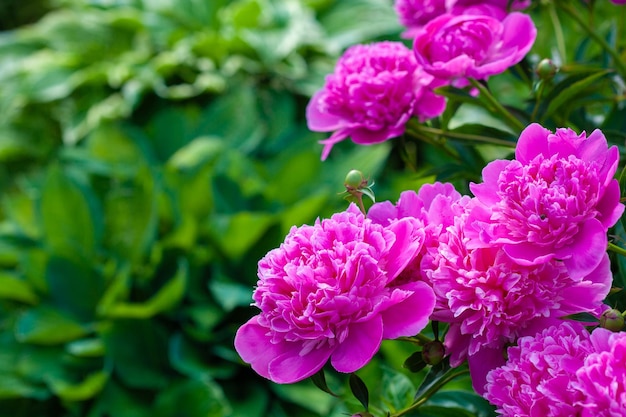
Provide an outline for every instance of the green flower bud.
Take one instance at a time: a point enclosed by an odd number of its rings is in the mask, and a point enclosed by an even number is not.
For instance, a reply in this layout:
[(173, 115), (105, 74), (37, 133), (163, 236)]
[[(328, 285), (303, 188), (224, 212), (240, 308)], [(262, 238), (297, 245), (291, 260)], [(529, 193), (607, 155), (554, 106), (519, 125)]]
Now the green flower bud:
[(611, 331), (616, 332), (620, 332), (624, 326), (625, 322), (624, 317), (619, 310), (613, 309), (607, 309), (602, 315), (600, 319), (600, 326)]
[(544, 80), (548, 80), (552, 79), (557, 72), (559, 68), (549, 59), (542, 59), (538, 64), (536, 68), (536, 72), (540, 79)]
[(422, 350), (422, 357), (426, 363), (432, 365), (436, 365), (442, 361), (445, 355), (445, 348), (442, 342), (435, 340), (436, 341), (429, 342), (425, 344)]
[(345, 176), (344, 184), (347, 190), (358, 190), (367, 186), (367, 179), (365, 179), (361, 171), (356, 170), (352, 170)]

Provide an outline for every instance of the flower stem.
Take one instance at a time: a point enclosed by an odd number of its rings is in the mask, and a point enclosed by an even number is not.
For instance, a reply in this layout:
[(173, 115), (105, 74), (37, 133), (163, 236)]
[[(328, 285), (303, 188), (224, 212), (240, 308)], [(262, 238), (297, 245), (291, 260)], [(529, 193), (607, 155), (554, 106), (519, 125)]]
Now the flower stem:
[(477, 141), (486, 143), (494, 145), (499, 145), (513, 148), (517, 145), (512, 142), (504, 140), (481, 135), (469, 134), (457, 132), (453, 132), (435, 128), (424, 126), (420, 126), (418, 129), (424, 132), (444, 136), (451, 138), (469, 140)]
[(473, 87), (479, 90), (481, 97), (485, 99), (492, 106), (494, 111), (503, 117), (505, 122), (510, 126), (516, 130), (520, 132), (525, 128), (524, 124), (511, 114), (489, 91), (484, 85), (477, 80), (470, 78), (469, 81)]
[(590, 27), (572, 6), (568, 1), (557, 1), (558, 6), (583, 28), (592, 39), (599, 45), (613, 58), (613, 62), (618, 72), (624, 77), (626, 77), (626, 67), (621, 57), (617, 51), (609, 45), (607, 41), (602, 37), (598, 35), (594, 28)]
[(456, 378), (464, 374), (469, 373), (469, 370), (466, 369), (450, 374), (440, 380), (424, 395), (418, 400), (414, 403), (408, 407), (397, 412), (392, 414), (388, 414), (388, 417), (399, 417), (411, 412), (415, 410), (425, 403), (425, 402), (441, 388), (446, 384)]
[(394, 340), (396, 340), (409, 342), (421, 346), (425, 344), (433, 341), (433, 340), (426, 336), (419, 334), (415, 335), (417, 336), (409, 337), (400, 337)]
[(608, 247), (607, 249), (620, 255), (625, 256), (626, 256), (626, 249), (620, 247), (610, 242), (608, 243)]

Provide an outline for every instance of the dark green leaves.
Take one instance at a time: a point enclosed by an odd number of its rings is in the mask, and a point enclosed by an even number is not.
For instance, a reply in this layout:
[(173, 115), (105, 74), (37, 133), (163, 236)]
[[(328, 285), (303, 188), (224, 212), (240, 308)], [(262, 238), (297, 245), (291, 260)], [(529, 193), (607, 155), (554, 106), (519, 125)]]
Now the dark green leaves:
[(358, 377), (355, 373), (351, 373), (349, 379), (349, 384), (351, 391), (354, 396), (363, 406), (367, 410), (369, 406), (369, 392), (365, 384), (362, 379)]

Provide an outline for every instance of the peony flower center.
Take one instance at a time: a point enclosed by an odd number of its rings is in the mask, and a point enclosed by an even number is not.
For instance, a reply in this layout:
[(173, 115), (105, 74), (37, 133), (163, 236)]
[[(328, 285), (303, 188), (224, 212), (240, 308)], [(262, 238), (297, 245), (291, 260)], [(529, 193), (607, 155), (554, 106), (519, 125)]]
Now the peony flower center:
[(507, 227), (513, 240), (524, 239), (534, 243), (553, 246), (557, 248), (570, 244), (577, 233), (582, 222), (598, 215), (595, 207), (600, 197), (600, 183), (595, 162), (585, 162), (571, 155), (566, 159), (555, 156), (545, 160), (540, 154), (530, 165), (523, 165), (514, 160), (502, 171), (498, 180), (498, 194), (502, 200), (494, 210), (494, 220), (498, 220)]

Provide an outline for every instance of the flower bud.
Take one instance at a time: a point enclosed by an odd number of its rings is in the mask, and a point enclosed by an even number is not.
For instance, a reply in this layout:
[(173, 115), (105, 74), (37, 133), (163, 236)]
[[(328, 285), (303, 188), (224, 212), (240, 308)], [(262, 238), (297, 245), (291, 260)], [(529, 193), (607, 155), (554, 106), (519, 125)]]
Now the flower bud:
[(422, 356), (425, 362), (430, 365), (436, 365), (442, 361), (445, 355), (445, 348), (442, 342), (435, 340), (436, 341), (429, 342), (424, 345), (422, 351)]
[(351, 170), (346, 176), (344, 183), (346, 189), (351, 190), (358, 190), (367, 186), (367, 180), (363, 176), (362, 171), (355, 170)]
[(542, 60), (538, 63), (536, 68), (536, 72), (540, 79), (544, 80), (548, 80), (552, 79), (558, 70), (558, 68), (551, 60), (547, 58)]
[(600, 319), (600, 326), (611, 331), (615, 332), (619, 332), (624, 327), (625, 321), (624, 317), (619, 310), (615, 309), (607, 309), (602, 315)]
[(365, 412), (360, 412), (352, 415), (351, 417), (374, 417), (371, 413), (364, 411)]

